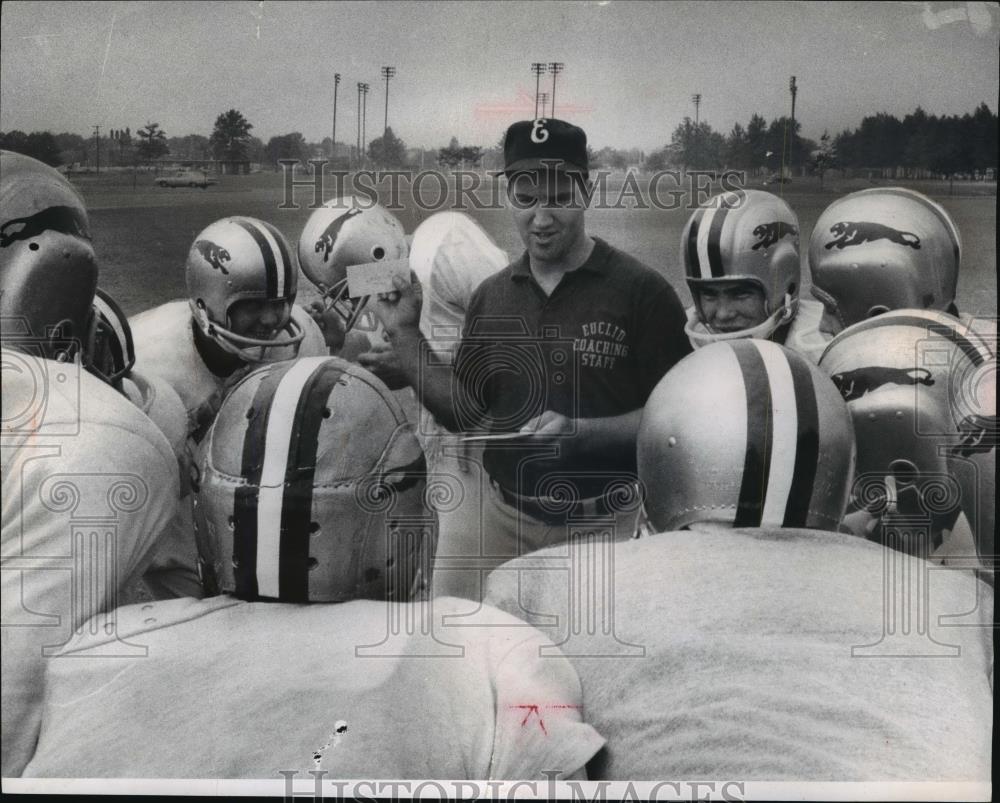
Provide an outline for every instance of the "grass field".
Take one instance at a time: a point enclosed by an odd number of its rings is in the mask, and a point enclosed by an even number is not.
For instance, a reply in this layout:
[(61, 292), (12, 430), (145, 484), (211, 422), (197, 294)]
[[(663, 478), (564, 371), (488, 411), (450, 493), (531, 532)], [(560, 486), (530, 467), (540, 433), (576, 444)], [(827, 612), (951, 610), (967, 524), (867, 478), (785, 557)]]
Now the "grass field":
[[(281, 174), (263, 173), (246, 176), (223, 176), (219, 185), (206, 189), (160, 189), (153, 186), (151, 175), (138, 175), (134, 187), (130, 175), (74, 176), (88, 204), (101, 271), (100, 285), (115, 296), (130, 315), (175, 298), (185, 297), (184, 264), (189, 247), (200, 230), (221, 217), (238, 214), (257, 217), (275, 224), (294, 246), (309, 214), (314, 192), (311, 187), (299, 188), (294, 197), (299, 209), (280, 209), (283, 188)], [(956, 183), (950, 197), (948, 182), (913, 182), (905, 184), (933, 196), (950, 212), (959, 227), (963, 242), (963, 262), (959, 279), (958, 302), (960, 310), (995, 317), (997, 284), (996, 237), (996, 185)], [(685, 203), (680, 209), (593, 208), (588, 214), (588, 231), (625, 250), (664, 274), (674, 285), (686, 304), (689, 300), (679, 257), (680, 234), (691, 210)], [(792, 184), (766, 188), (784, 196), (801, 219), (804, 286), (809, 284), (804, 252), (813, 227), (823, 209), (839, 195), (872, 185), (866, 180), (838, 181), (828, 178), (822, 191), (817, 179), (796, 179)], [(522, 250), (506, 209), (467, 210), (511, 256)], [(431, 213), (420, 209), (404, 181), (400, 199), (403, 209), (395, 212), (409, 233)], [(311, 284), (302, 276), (298, 300), (305, 302), (316, 296)], [(618, 199), (621, 181), (610, 180), (608, 197), (613, 202)], [(429, 180), (424, 186), (425, 199), (438, 195), (437, 184)], [(335, 196), (332, 180), (324, 197)], [(484, 202), (489, 200), (489, 190), (479, 193)], [(660, 195), (665, 198), (671, 187), (665, 184)]]

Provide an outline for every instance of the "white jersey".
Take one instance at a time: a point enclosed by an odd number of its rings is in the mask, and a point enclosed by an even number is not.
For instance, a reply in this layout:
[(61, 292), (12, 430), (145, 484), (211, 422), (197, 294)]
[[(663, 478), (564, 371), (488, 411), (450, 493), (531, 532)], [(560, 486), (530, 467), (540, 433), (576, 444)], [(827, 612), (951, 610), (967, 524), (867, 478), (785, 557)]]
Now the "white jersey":
[[(491, 574), (485, 601), (509, 612), (555, 624), (540, 628), (571, 658), (583, 685), (586, 719), (608, 740), (607, 750), (591, 764), (591, 779), (735, 778), (764, 781), (886, 781), (941, 780), (989, 782), (992, 734), (992, 590), (967, 572), (941, 569), (850, 535), (809, 530), (726, 530), (718, 528), (664, 533), (614, 545), (614, 553), (593, 545), (544, 550), (512, 561)], [(913, 598), (888, 580), (903, 570), (921, 573), (909, 580)]]
[[(819, 359), (833, 335), (821, 330), (824, 308), (820, 302), (800, 297), (796, 313), (789, 325), (783, 345), (806, 357), (814, 364), (818, 364)], [(719, 339), (700, 320), (696, 309), (693, 305), (686, 310), (687, 320), (685, 331), (693, 348), (697, 349)]]
[(2, 652), (3, 776), (17, 776), (30, 757), (39, 729), (44, 670), (50, 652), (65, 644), (87, 619), (115, 606), (115, 594), (141, 566), (150, 548), (174, 514), (178, 501), (178, 468), (169, 444), (154, 424), (123, 395), (76, 365), (45, 360), (3, 349), (3, 435), (0, 445), (2, 464)]
[[(582, 719), (579, 682), (563, 656), (540, 654), (548, 642), (538, 631), (498, 611), (483, 609), (490, 622), (481, 628), (447, 627), (430, 635), (430, 618), (456, 612), (457, 599), (438, 599), (432, 605), (357, 601), (335, 604), (250, 603), (223, 596), (202, 600), (182, 599), (130, 606), (117, 610), (118, 628), (128, 642), (149, 648), (146, 657), (52, 661), (47, 672), (47, 704), (37, 750), (24, 775), (36, 777), (160, 777), (281, 779), (280, 771), (326, 771), (328, 778), (541, 779), (548, 769), (567, 775), (580, 770), (604, 742)], [(102, 632), (86, 632), (64, 651), (67, 656), (99, 652), (107, 640)], [(392, 622), (412, 623), (411, 635), (389, 636)]]
[[(143, 312), (129, 319), (136, 353), (136, 369), (145, 374), (154, 374), (165, 380), (180, 396), (189, 418), (189, 434), (208, 428), (227, 388), (246, 372), (241, 370), (229, 377), (218, 377), (206, 366), (195, 345), (191, 310), (187, 300), (177, 300)], [(292, 317), (306, 332), (297, 352), (293, 346), (267, 350), (267, 363), (309, 356), (325, 356), (329, 354), (322, 332), (308, 313), (298, 305), (292, 305)]]

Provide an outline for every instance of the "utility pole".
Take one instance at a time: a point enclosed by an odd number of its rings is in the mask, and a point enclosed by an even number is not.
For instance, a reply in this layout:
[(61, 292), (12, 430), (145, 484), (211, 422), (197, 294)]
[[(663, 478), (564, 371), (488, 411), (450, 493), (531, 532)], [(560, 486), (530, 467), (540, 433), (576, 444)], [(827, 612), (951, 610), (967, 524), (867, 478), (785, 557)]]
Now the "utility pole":
[(362, 163), (364, 163), (364, 156), (366, 148), (366, 115), (367, 97), (370, 87), (368, 83), (362, 83), (362, 95), (363, 99), (362, 114)]
[(542, 109), (542, 116), (543, 118), (547, 117), (546, 109), (546, 105), (548, 100), (548, 93), (544, 92), (541, 92), (538, 97), (538, 101), (541, 103)]
[(99, 125), (94, 125), (95, 148), (96, 156), (96, 173), (99, 174), (100, 170), (100, 146)]
[(547, 70), (547, 64), (536, 62), (531, 64), (531, 69), (536, 76), (535, 114), (535, 118), (538, 118), (539, 93), (540, 85), (540, 76)]
[(395, 75), (396, 71), (395, 67), (391, 66), (382, 66), (381, 73), (385, 79), (386, 86), (385, 99), (385, 114), (383, 136), (384, 138), (388, 127), (388, 106), (389, 84), (390, 79)]
[(790, 157), (790, 163), (794, 165), (794, 148), (796, 132), (795, 129), (795, 108), (797, 89), (795, 76), (791, 76), (789, 85), (789, 89), (791, 94), (791, 134)]
[(335, 73), (334, 80), (335, 86), (334, 93), (333, 116), (331, 140), (331, 164), (335, 158), (336, 128), (337, 104), (337, 97), (339, 85), (341, 80), (341, 76), (339, 73)]
[(565, 65), (559, 62), (550, 62), (549, 67), (552, 74), (551, 110), (552, 117), (555, 117), (555, 101), (556, 79), (558, 74), (563, 70)]
[(356, 148), (356, 152), (358, 160), (360, 163), (361, 147), (361, 105), (362, 87), (365, 85), (361, 82), (357, 82), (358, 93), (357, 114), (357, 127)]
[(699, 92), (690, 96), (694, 104), (696, 113), (696, 128), (699, 124), (699, 109), (702, 96)]

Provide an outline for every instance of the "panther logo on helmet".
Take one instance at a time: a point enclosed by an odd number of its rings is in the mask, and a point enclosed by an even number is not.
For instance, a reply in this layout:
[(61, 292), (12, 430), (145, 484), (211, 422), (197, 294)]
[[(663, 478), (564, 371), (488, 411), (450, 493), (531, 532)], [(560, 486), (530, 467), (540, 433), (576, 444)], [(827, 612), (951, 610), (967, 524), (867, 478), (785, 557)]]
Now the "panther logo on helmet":
[[(6, 221), (0, 227), (0, 247), (5, 248), (17, 241), (26, 240), (36, 237), (48, 230), (90, 240), (89, 225), (85, 215), (77, 207), (57, 205), (49, 207), (29, 216)], [(17, 231), (7, 232), (15, 226), (21, 226)]]
[(351, 218), (361, 214), (361, 209), (352, 208), (344, 215), (338, 217), (330, 223), (320, 236), (315, 245), (314, 250), (318, 253), (322, 251), (323, 255), (323, 262), (327, 262), (332, 251), (338, 235), (341, 229)]
[(869, 188), (837, 199), (823, 211), (813, 228), (808, 251), (808, 260), (812, 281), (811, 293), (824, 305), (828, 314), (843, 329), (877, 314), (896, 309), (924, 309), (955, 312), (954, 302), (961, 259), (961, 240), (955, 223), (943, 207), (920, 193), (904, 188)]
[(798, 236), (799, 232), (797, 227), (781, 221), (774, 221), (774, 222), (758, 225), (753, 230), (753, 235), (760, 240), (752, 246), (752, 250), (767, 249), (786, 236)]
[(425, 504), (426, 471), (423, 454), (398, 402), (378, 379), (360, 367), (335, 357), (311, 357), (262, 367), (239, 382), (225, 400), (207, 438), (195, 511), (203, 578), (210, 589), (246, 599), (315, 602), (347, 601), (356, 598), (408, 600), (428, 577), (435, 523)]
[(836, 237), (825, 245), (826, 249), (836, 248), (840, 249), (882, 239), (918, 250), (920, 249), (920, 237), (910, 232), (899, 231), (888, 226), (869, 222), (838, 222), (830, 227), (830, 233)]
[(228, 276), (229, 272), (223, 263), (231, 261), (231, 255), (226, 249), (208, 240), (197, 240), (194, 244), (194, 246), (206, 261), (214, 268), (219, 270), (224, 274)]
[(934, 386), (934, 380), (930, 371), (925, 368), (900, 368), (876, 366), (867, 366), (835, 374), (831, 377), (841, 393), (845, 401), (852, 401), (886, 384), (907, 385), (921, 384), (927, 386)]

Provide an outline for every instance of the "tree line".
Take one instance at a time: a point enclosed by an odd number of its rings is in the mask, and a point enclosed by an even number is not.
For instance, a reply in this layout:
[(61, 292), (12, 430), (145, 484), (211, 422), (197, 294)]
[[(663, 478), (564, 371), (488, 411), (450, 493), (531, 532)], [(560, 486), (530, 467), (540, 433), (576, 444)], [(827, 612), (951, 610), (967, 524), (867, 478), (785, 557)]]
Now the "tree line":
[[(737, 121), (727, 135), (714, 130), (708, 122), (684, 118), (673, 131), (669, 143), (647, 154), (639, 149), (589, 148), (591, 168), (625, 169), (636, 166), (652, 171), (675, 167), (690, 169), (735, 169), (758, 173), (789, 169), (822, 173), (833, 168), (872, 169), (912, 178), (997, 175), (998, 117), (982, 102), (972, 114), (945, 116), (928, 115), (920, 106), (901, 120), (885, 112), (865, 117), (856, 129), (846, 129), (832, 137), (825, 131), (819, 142), (800, 136), (801, 123), (784, 116), (769, 121), (755, 112), (745, 126)], [(148, 122), (133, 133), (130, 128), (112, 129), (102, 137), (85, 137), (70, 133), (0, 131), (0, 147), (26, 154), (54, 166), (90, 162), (96, 148), (104, 165), (123, 165), (155, 160), (170, 154), (180, 160), (246, 161), (277, 166), (280, 159), (304, 160), (331, 157), (335, 167), (358, 166), (357, 149), (340, 142), (332, 149), (330, 137), (311, 143), (299, 132), (277, 135), (264, 142), (250, 133), (254, 126), (237, 110), (231, 109), (217, 116), (210, 137), (194, 134), (170, 138), (157, 122)], [(498, 165), (502, 156), (503, 140), (490, 147), (462, 144), (453, 136), (447, 146), (435, 149), (409, 149), (390, 127), (366, 146), (366, 165), (395, 168), (437, 165), (450, 169), (479, 167), (485, 158)]]

